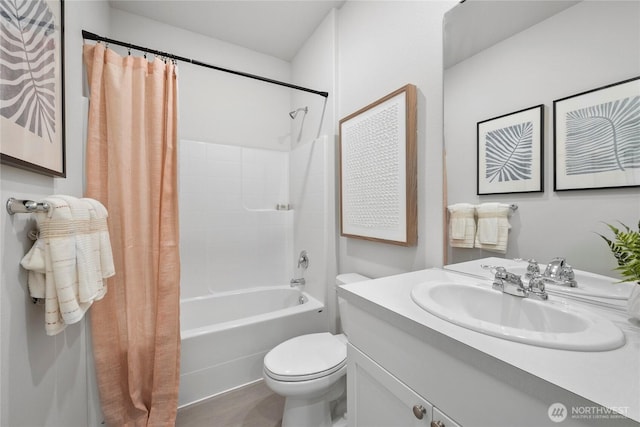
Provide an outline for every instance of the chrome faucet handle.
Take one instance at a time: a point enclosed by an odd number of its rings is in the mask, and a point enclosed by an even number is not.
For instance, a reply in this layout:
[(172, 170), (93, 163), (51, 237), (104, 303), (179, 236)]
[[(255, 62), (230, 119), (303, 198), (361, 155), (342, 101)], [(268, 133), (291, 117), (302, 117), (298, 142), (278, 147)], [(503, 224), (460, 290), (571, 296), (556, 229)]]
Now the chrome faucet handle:
[(538, 263), (535, 259), (529, 259), (527, 268), (525, 275), (525, 278), (530, 279), (540, 274), (540, 267)]
[(561, 278), (575, 279), (575, 274), (571, 266), (567, 264), (566, 263), (560, 271), (559, 276)]
[(575, 274), (571, 266), (567, 264), (561, 269), (559, 276), (559, 279), (571, 287), (575, 287), (577, 286), (577, 282), (575, 279)]
[(548, 300), (548, 295), (545, 291), (545, 278), (539, 275), (532, 277), (529, 283), (528, 290), (528, 296), (534, 296), (539, 299), (544, 300)]
[(297, 266), (299, 268), (307, 269), (309, 264), (309, 260), (308, 255), (306, 250), (302, 250), (299, 255)]

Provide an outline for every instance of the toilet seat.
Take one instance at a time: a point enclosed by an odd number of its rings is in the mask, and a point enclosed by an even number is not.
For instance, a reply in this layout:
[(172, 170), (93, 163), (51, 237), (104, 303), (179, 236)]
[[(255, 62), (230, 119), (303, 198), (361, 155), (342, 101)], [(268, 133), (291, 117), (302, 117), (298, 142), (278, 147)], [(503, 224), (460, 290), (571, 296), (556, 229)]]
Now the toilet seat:
[(264, 358), (264, 372), (274, 380), (290, 382), (306, 381), (328, 376), (338, 371), (346, 365), (346, 344), (341, 337), (325, 332), (295, 337), (280, 344), (270, 351)]

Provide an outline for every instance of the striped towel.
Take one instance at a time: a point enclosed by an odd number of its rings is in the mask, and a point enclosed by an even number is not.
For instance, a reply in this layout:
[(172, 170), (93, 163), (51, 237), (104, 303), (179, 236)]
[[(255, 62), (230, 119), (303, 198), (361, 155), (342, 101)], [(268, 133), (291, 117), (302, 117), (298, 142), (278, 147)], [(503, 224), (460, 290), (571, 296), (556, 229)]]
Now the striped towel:
[[(112, 259), (110, 268), (102, 269), (103, 248), (101, 244), (102, 236), (106, 229), (106, 216), (100, 218), (92, 203), (69, 196), (52, 196), (44, 199), (50, 206), (49, 211), (35, 214), (39, 229), (39, 238), (21, 262), (22, 266), (29, 271), (29, 290), (33, 298), (45, 298), (45, 332), (49, 335), (54, 335), (64, 330), (67, 325), (80, 321), (91, 304), (105, 295), (106, 289), (103, 279), (114, 274)], [(112, 258), (110, 246), (104, 249), (104, 258)]]
[(511, 210), (509, 205), (500, 203), (484, 203), (476, 206), (476, 210), (478, 219), (477, 226), (477, 231), (475, 241), (475, 247), (493, 252), (506, 253), (507, 249), (509, 231), (511, 227), (509, 221), (509, 217)]

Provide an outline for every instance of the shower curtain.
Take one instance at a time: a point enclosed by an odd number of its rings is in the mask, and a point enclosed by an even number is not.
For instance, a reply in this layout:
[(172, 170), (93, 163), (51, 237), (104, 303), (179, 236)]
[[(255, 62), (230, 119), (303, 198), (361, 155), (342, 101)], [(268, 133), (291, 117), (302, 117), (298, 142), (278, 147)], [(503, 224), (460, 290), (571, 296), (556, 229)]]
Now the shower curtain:
[(91, 323), (94, 355), (102, 410), (108, 426), (174, 426), (177, 411), (180, 352), (179, 312), (179, 258), (176, 125), (177, 106), (176, 93), (177, 78), (175, 66), (157, 59), (153, 62), (134, 56), (122, 57), (100, 44), (84, 46), (84, 57), (90, 88), (90, 101), (86, 164), (86, 195), (101, 201), (109, 210), (109, 224), (116, 275), (108, 281), (108, 290), (104, 299), (94, 305), (91, 312)]

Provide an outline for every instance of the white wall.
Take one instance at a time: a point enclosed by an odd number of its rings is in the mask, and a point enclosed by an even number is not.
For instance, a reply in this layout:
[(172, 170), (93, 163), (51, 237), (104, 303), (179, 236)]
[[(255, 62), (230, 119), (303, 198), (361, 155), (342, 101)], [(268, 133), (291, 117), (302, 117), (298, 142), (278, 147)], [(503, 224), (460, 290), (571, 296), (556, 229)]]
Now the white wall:
[[(62, 333), (52, 338), (44, 334), (44, 307), (33, 305), (28, 297), (26, 274), (19, 266), (20, 260), (32, 243), (26, 234), (35, 227), (35, 221), (27, 214), (8, 215), (4, 209), (0, 215), (2, 231), (1, 256), (0, 323), (1, 350), (0, 357), (0, 426), (77, 426), (94, 425), (96, 409), (90, 402), (95, 397), (90, 378), (91, 362), (87, 358), (89, 325), (85, 320), (70, 326)], [(106, 32), (109, 22), (108, 3), (103, 1), (67, 1), (65, 5), (65, 102), (67, 179), (51, 178), (3, 165), (0, 170), (1, 184), (0, 192), (3, 203), (10, 197), (39, 200), (48, 195), (59, 192), (82, 197), (83, 185), (83, 154), (85, 111), (86, 104), (83, 100), (83, 81), (81, 29), (97, 32)]]
[[(553, 192), (553, 100), (558, 99), (640, 75), (640, 2), (584, 1), (480, 53), (447, 70), (445, 74), (445, 135), (447, 151), (448, 203), (498, 201), (518, 204), (519, 208), (512, 217), (507, 258), (519, 257), (536, 259), (545, 262), (556, 256), (565, 256), (573, 267), (613, 276), (615, 262), (604, 243), (596, 233), (606, 233), (606, 228), (600, 223), (620, 220), (635, 228), (640, 216), (640, 194), (638, 188)], [(546, 127), (544, 149), (545, 193), (476, 196), (476, 122), (544, 103)], [(453, 249), (449, 262), (457, 262), (496, 254), (476, 249)]]
[[(308, 289), (317, 298), (326, 302), (330, 330), (335, 330), (337, 303), (334, 286), (337, 271), (336, 228), (335, 154), (336, 150), (335, 124), (336, 86), (336, 41), (337, 10), (332, 10), (298, 52), (292, 62), (292, 81), (298, 85), (329, 92), (329, 98), (292, 90), (292, 109), (301, 106), (309, 106), (309, 112), (303, 121), (298, 117), (292, 123), (291, 184), (292, 203), (295, 210), (294, 235), (294, 256), (304, 249), (309, 252), (310, 266), (306, 276), (309, 281)], [(319, 135), (327, 136), (316, 141)]]
[(291, 133), (293, 146), (299, 143), (312, 141), (320, 135), (328, 135), (332, 136), (336, 134), (335, 107), (337, 97), (336, 88), (336, 30), (338, 10), (332, 9), (312, 35), (304, 44), (291, 62), (291, 77), (294, 84), (329, 93), (328, 98), (301, 91), (291, 91), (291, 109), (308, 106), (310, 110), (303, 121), (300, 114), (293, 122)]
[(395, 274), (428, 267), (441, 266), (443, 257), (442, 162), (442, 21), (444, 13), (454, 5), (455, 1), (349, 1), (340, 10), (338, 16), (338, 96), (337, 119), (344, 117), (410, 82), (418, 87), (418, 243), (416, 247), (407, 248), (386, 244), (341, 237), (339, 241), (339, 272), (357, 272), (373, 277)]
[[(291, 120), (288, 115), (290, 108), (290, 89), (186, 63), (181, 61), (178, 65), (180, 82), (179, 93), (179, 138), (199, 141), (288, 151), (291, 145)], [(130, 42), (137, 45), (155, 49), (225, 68), (255, 74), (282, 81), (290, 81), (290, 64), (285, 61), (228, 43), (115, 9), (111, 9), (111, 38)], [(122, 48), (113, 47), (123, 53)]]

